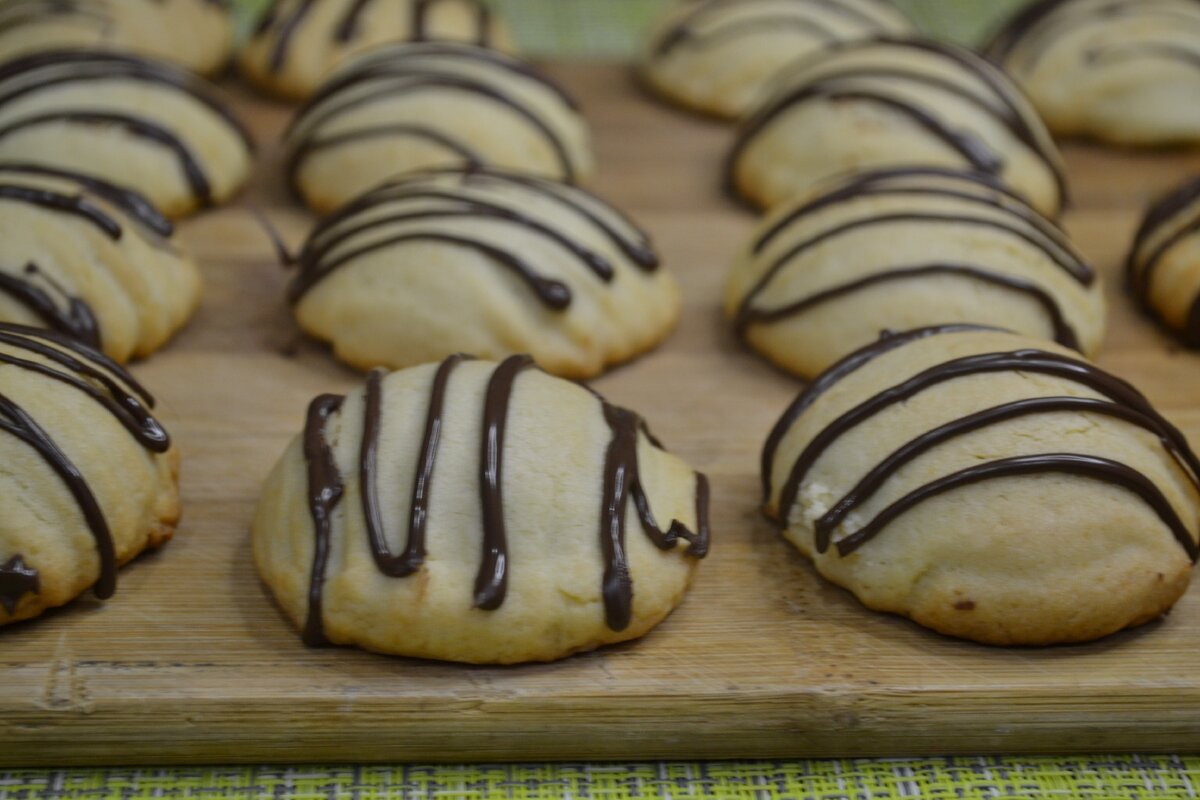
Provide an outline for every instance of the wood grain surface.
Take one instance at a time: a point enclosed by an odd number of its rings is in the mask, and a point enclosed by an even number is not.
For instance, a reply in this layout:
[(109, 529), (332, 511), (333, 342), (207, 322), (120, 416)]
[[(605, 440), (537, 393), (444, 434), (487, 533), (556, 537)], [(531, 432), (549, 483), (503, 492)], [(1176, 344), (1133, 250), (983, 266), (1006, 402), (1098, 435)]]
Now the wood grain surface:
[[(682, 323), (662, 349), (596, 382), (612, 400), (642, 411), (663, 441), (713, 478), (714, 547), (684, 605), (644, 640), (546, 665), (485, 669), (381, 657), (354, 650), (307, 650), (256, 578), (247, 533), (259, 486), (318, 392), (350, 390), (362, 378), (335, 363), (323, 347), (300, 339), (283, 301), (285, 274), (246, 207), (259, 206), (298, 244), (310, 222), (280, 188), (276, 148), (266, 144), (255, 183), (238, 204), (184, 224), (183, 237), (201, 254), (207, 294), (198, 317), (168, 350), (135, 367), (136, 374), (160, 397), (160, 412), (184, 451), (185, 520), (174, 543), (122, 570), (117, 596), (103, 604), (85, 597), (60, 612), (0, 632), (0, 765), (315, 761), (614, 759), (1200, 750), (1200, 586), (1193, 589), (1166, 620), (1086, 646), (999, 650), (945, 639), (898, 618), (867, 612), (848, 593), (826, 584), (758, 513), (756, 460), (766, 432), (801, 385), (740, 348), (719, 312), (725, 268), (755, 222), (719, 194), (717, 166), (732, 132), (657, 106), (638, 93), (620, 68), (574, 67), (554, 70), (583, 99), (594, 127), (601, 168), (594, 187), (644, 222), (684, 285), (687, 305)], [(1200, 153), (1127, 154), (1074, 145), (1067, 149), (1076, 201), (1067, 225), (1110, 282), (1111, 330), (1101, 363), (1143, 388), (1165, 413), (1200, 444), (1200, 356), (1182, 351), (1138, 314), (1120, 290), (1119, 266), (1141, 211), (1152, 196), (1200, 168)], [(287, 109), (239, 94), (238, 107), (263, 143), (272, 143), (288, 117)]]

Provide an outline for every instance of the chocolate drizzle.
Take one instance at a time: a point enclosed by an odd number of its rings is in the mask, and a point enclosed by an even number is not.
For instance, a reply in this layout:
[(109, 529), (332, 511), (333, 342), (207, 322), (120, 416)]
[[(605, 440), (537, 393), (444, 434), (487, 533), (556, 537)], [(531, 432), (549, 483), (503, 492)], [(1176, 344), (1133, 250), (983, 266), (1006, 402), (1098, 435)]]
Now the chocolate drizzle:
[[(469, 45), (440, 43), (393, 45), (377, 49), (327, 81), (294, 118), (287, 131), (288, 147), (286, 170), (290, 184), (296, 192), (297, 174), (312, 153), (361, 139), (386, 137), (403, 138), (432, 142), (460, 158), (464, 166), (480, 166), (485, 160), (470, 140), (463, 140), (462, 131), (449, 129), (432, 121), (417, 119), (380, 125), (340, 126), (336, 134), (321, 135), (325, 127), (354, 109), (414, 94), (434, 93), (444, 96), (462, 95), (505, 110), (536, 132), (553, 153), (565, 182), (574, 183), (578, 171), (566, 144), (550, 120), (519, 94), (506, 90), (504, 84), (510, 79), (536, 84), (574, 111), (578, 106), (563, 89), (530, 66), (495, 51)], [(488, 67), (487, 71), (460, 69), (464, 67)]]
[[(618, 223), (604, 219), (596, 208), (602, 202), (580, 190), (533, 178), (484, 169), (462, 171), (450, 169), (417, 173), (382, 185), (325, 219), (315, 230), (297, 260), (300, 271), (289, 292), (294, 303), (329, 274), (373, 252), (413, 242), (432, 242), (474, 250), (519, 276), (547, 307), (557, 310), (568, 308), (573, 295), (565, 283), (539, 276), (526, 257), (515, 250), (474, 237), (437, 230), (436, 222), (450, 220), (496, 220), (550, 241), (606, 284), (613, 280), (616, 272), (610, 259), (526, 209), (548, 201), (579, 218), (614, 245), (642, 271), (653, 271), (659, 264), (646, 235), (625, 218), (608, 209)], [(400, 233), (379, 237), (381, 231), (390, 226), (404, 226)], [(514, 190), (506, 197), (505, 188)]]
[[(250, 135), (209, 85), (187, 71), (159, 62), (103, 51), (77, 50), (58, 50), (26, 56), (0, 65), (0, 110), (31, 94), (64, 85), (106, 81), (130, 81), (168, 87), (185, 94), (202, 104), (227, 123), (250, 149), (254, 148)], [(73, 106), (56, 108), (12, 119), (0, 131), (0, 138), (41, 126), (63, 123), (88, 126), (119, 127), (133, 136), (165, 147), (176, 157), (195, 198), (204, 205), (211, 202), (211, 187), (199, 160), (183, 140), (167, 127), (138, 115), (88, 106)], [(148, 218), (149, 214), (139, 213), (139, 218)]]
[[(1126, 274), (1129, 287), (1146, 311), (1163, 319), (1162, 315), (1152, 306), (1151, 297), (1156, 272), (1164, 259), (1174, 248), (1188, 238), (1200, 236), (1200, 179), (1194, 179), (1167, 194), (1150, 208), (1138, 230), (1126, 262)], [(1200, 348), (1200, 292), (1197, 292), (1179, 335), (1187, 346)], [(1153, 248), (1149, 248), (1151, 241), (1157, 238), (1162, 230), (1169, 225), (1175, 227), (1169, 234), (1159, 239)]]
[[(900, 212), (874, 213), (818, 228), (816, 232), (774, 257), (741, 301), (735, 317), (735, 328), (742, 338), (754, 324), (770, 323), (798, 315), (819, 305), (874, 286), (932, 276), (951, 276), (994, 285), (1028, 297), (1043, 309), (1058, 343), (1079, 350), (1080, 342), (1053, 294), (1033, 282), (980, 265), (962, 263), (886, 264), (880, 271), (812, 294), (777, 308), (757, 308), (755, 303), (782, 271), (796, 267), (804, 254), (826, 242), (875, 226), (906, 224), (911, 226), (944, 225), (982, 228), (1029, 245), (1084, 287), (1093, 285), (1096, 272), (1078, 255), (1063, 232), (1014, 195), (996, 189), (990, 176), (943, 169), (914, 167), (886, 169), (857, 174), (838, 186), (784, 214), (755, 240), (751, 254), (761, 257), (768, 245), (786, 232), (830, 208), (879, 197), (911, 197), (913, 203)], [(923, 210), (922, 202), (951, 199), (965, 207), (960, 211)], [(990, 212), (988, 217), (967, 213), (977, 207)]]
[[(296, 0), (288, 14), (280, 14), (281, 0), (273, 0), (255, 32), (256, 39), (274, 31), (276, 39), (268, 61), (268, 69), (275, 73), (282, 69), (290, 53), (292, 40), (312, 10), (316, 0)], [(345, 11), (330, 32), (331, 40), (342, 46), (347, 46), (357, 38), (361, 29), (362, 17), (373, 0), (350, 0)], [(408, 41), (423, 42), (431, 40), (428, 21), (434, 8), (441, 0), (410, 0), (411, 11), (408, 23)], [(492, 37), (491, 11), (479, 0), (452, 0), (460, 4), (470, 6), (476, 16), (474, 43), (482, 47), (490, 46)]]
[[(25, 306), (53, 330), (74, 337), (97, 350), (101, 348), (101, 336), (98, 322), (90, 306), (80, 298), (68, 294), (64, 288), (47, 274), (37, 268), (36, 264), (28, 263), (24, 270), (25, 277), (0, 271), (0, 291)], [(61, 309), (47, 290), (36, 285), (32, 279), (39, 274), (50, 289), (65, 299), (67, 308)]]
[[(880, 81), (895, 81), (948, 94), (993, 117), (1042, 162), (1054, 178), (1063, 204), (1067, 198), (1065, 177), (1051, 141), (1035, 128), (1036, 121), (1003, 75), (981, 59), (960, 48), (922, 40), (883, 37), (866, 41), (830, 43), (812, 56), (798, 61), (783, 78), (783, 85), (791, 87), (779, 91), (743, 124), (726, 162), (727, 187), (734, 190), (737, 163), (752, 141), (782, 114), (811, 101), (855, 101), (878, 105), (904, 116), (958, 153), (971, 169), (988, 174), (1001, 174), (1006, 165), (1002, 157), (976, 133), (953, 126), (899, 93), (875, 86)], [(944, 61), (951, 70), (965, 73), (981, 84), (987, 95), (967, 89), (957, 82), (935, 77), (925, 72), (898, 68), (855, 66), (829, 68), (840, 56), (885, 49), (918, 51)]]
[(25, 564), (22, 556), (18, 554), (0, 566), (0, 606), (10, 615), (14, 613), (19, 602), (26, 594), (37, 594), (40, 590), (40, 583), (38, 571), (29, 567)]
[[(793, 464), (781, 491), (777, 515), (787, 522), (808, 472), (835, 441), (876, 415), (938, 385), (959, 378), (997, 372), (1015, 372), (1051, 375), (1082, 385), (1103, 395), (1105, 399), (1078, 397), (1044, 397), (1011, 401), (955, 419), (912, 439), (873, 467), (814, 523), (815, 548), (820, 554), (828, 550), (838, 527), (846, 522), (849, 515), (876, 494), (893, 475), (924, 453), (959, 436), (1020, 417), (1051, 413), (1097, 414), (1121, 420), (1153, 433), (1190, 481), (1200, 489), (1200, 462), (1179, 430), (1158, 414), (1134, 387), (1088, 363), (1054, 353), (1033, 349), (970, 355), (939, 363), (869, 398), (841, 414), (808, 442)], [(896, 518), (925, 500), (962, 486), (999, 478), (1046, 473), (1065, 473), (1106, 481), (1133, 491), (1155, 510), (1194, 562), (1200, 554), (1200, 547), (1170, 503), (1149, 479), (1125, 465), (1092, 455), (1053, 453), (997, 459), (949, 475), (914, 489), (836, 543), (839, 554), (846, 557), (878, 535)], [(932, 335), (961, 332), (963, 328), (933, 328), (884, 339), (844, 360), (801, 395), (772, 432), (763, 455), (764, 496), (772, 495), (770, 478), (778, 446), (795, 421), (832, 385), (880, 355)]]
[[(147, 409), (153, 407), (153, 399), (121, 368), (102, 354), (70, 338), (55, 333), (0, 322), (0, 365), (28, 370), (60, 382), (86, 395), (103, 407), (119, 421), (141, 446), (153, 453), (164, 453), (170, 446), (170, 439)], [(116, 566), (115, 546), (104, 515), (84, 476), (29, 412), (7, 396), (0, 394), (0, 429), (31, 447), (61, 479), (74, 498), (95, 541), (100, 564), (99, 578), (93, 589), (100, 599), (111, 597), (116, 587)], [(22, 357), (10, 351), (24, 352), (33, 357)]]
[[(631, 619), (633, 591), (625, 548), (624, 527), (628, 501), (632, 496), (644, 533), (657, 548), (671, 551), (681, 539), (689, 543), (686, 553), (701, 559), (709, 550), (709, 487), (706, 477), (697, 473), (695, 502), (697, 522), (695, 533), (675, 519), (665, 531), (659, 529), (640, 481), (637, 447), (643, 433), (652, 447), (662, 448), (634, 413), (612, 406), (596, 395), (613, 436), (606, 452), (600, 534), (605, 563), (602, 591), (609, 628), (623, 631)], [(455, 370), (471, 357), (457, 354), (442, 362), (434, 374), (415, 474), (406, 547), (400, 555), (391, 552), (384, 533), (378, 490), (378, 451), (383, 425), (383, 374), (377, 371), (368, 376), (364, 402), (364, 427), (359, 462), (362, 503), (372, 555), (381, 574), (401, 579), (418, 572), (424, 563), (432, 477), (442, 437), (444, 407), (448, 384)], [(510, 565), (504, 501), (504, 458), (508, 413), (515, 385), (522, 372), (536, 368), (531, 357), (517, 354), (498, 364), (489, 379), (483, 400), (479, 480), (480, 507), (482, 512), (482, 557), (473, 589), (473, 607), (493, 611), (502, 605), (507, 593)], [(344, 398), (328, 395), (317, 398), (310, 407), (304, 435), (304, 452), (308, 467), (309, 508), (314, 525), (314, 556), (303, 640), (312, 647), (327, 643), (322, 622), (322, 597), (328, 564), (333, 523), (332, 514), (344, 495), (344, 486), (325, 429), (331, 416), (341, 410)]]

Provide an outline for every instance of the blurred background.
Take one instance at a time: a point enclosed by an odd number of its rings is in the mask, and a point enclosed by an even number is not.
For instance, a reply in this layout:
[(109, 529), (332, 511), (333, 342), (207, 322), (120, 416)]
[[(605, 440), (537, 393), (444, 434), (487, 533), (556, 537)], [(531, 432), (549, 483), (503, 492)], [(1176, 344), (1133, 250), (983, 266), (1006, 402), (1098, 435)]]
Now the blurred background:
[[(664, 10), (678, 0), (489, 0), (511, 23), (523, 52), (535, 58), (626, 59), (635, 53), (644, 31)], [(997, 23), (1025, 0), (893, 0), (929, 33), (967, 44), (977, 44)], [(269, 0), (234, 0), (242, 32), (249, 31)]]

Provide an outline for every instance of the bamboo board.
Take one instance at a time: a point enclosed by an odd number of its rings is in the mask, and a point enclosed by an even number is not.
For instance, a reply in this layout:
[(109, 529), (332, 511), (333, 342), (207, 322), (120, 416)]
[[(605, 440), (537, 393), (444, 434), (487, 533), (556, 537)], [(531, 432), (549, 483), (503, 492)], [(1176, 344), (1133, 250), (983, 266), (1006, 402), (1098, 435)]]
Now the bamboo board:
[[(903, 620), (867, 612), (847, 593), (824, 583), (757, 511), (757, 458), (763, 438), (800, 385), (741, 349), (721, 317), (718, 305), (726, 267), (754, 224), (754, 216), (730, 204), (718, 191), (717, 166), (731, 136), (729, 128), (661, 108), (639, 94), (617, 67), (570, 67), (555, 71), (583, 99), (595, 129), (601, 169), (594, 186), (647, 225), (684, 285), (687, 305), (682, 324), (662, 349), (596, 383), (612, 400), (642, 411), (663, 441), (713, 478), (714, 547), (684, 605), (647, 639), (547, 665), (475, 668), (304, 647), (255, 577), (247, 532), (260, 484), (318, 392), (350, 390), (362, 377), (337, 365), (322, 347), (299, 339), (282, 298), (286, 277), (245, 206), (263, 208), (297, 244), (310, 221), (283, 195), (275, 150), (267, 145), (254, 185), (238, 204), (184, 224), (183, 236), (201, 254), (208, 292), (198, 317), (167, 351), (136, 367), (136, 373), (160, 398), (160, 412), (184, 450), (185, 520), (174, 543), (122, 570), (118, 594), (104, 605), (85, 598), (40, 620), (0, 632), (0, 765), (410, 760), (493, 760), (910, 755), (965, 753), (1200, 750), (1200, 584), (1163, 621), (1089, 645), (1035, 650), (991, 649), (942, 638)], [(1200, 153), (1120, 154), (1075, 145), (1067, 150), (1077, 204), (1067, 224), (1111, 283), (1112, 327), (1102, 363), (1144, 389), (1164, 412), (1200, 443), (1200, 355), (1181, 350), (1139, 315), (1119, 291), (1118, 268), (1141, 211), (1152, 196), (1200, 167)], [(274, 141), (289, 111), (240, 94), (239, 109), (263, 143)]]

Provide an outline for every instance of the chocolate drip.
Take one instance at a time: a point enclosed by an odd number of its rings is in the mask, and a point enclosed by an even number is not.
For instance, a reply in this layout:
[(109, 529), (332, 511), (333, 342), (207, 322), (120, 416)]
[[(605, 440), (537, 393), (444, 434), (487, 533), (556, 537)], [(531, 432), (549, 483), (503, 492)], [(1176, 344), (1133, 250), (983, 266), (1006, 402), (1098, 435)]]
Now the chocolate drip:
[(14, 613), (19, 602), (25, 595), (30, 593), (37, 594), (40, 590), (40, 583), (38, 571), (29, 567), (25, 564), (22, 556), (18, 554), (0, 566), (0, 606), (10, 615)]
[(153, 399), (121, 368), (105, 356), (81, 342), (53, 332), (7, 323), (0, 323), (0, 344), (35, 354), (50, 362), (49, 364), (22, 358), (8, 352), (0, 352), (0, 364), (19, 367), (58, 381), (81, 391), (112, 414), (142, 447), (155, 453), (163, 453), (170, 449), (170, 437), (147, 408), (153, 408)]
[(503, 503), (503, 456), (508, 409), (516, 377), (524, 370), (534, 366), (532, 358), (523, 354), (510, 357), (500, 364), (488, 384), (484, 407), (480, 483), (480, 495), (483, 514), (483, 559), (474, 586), (474, 604), (478, 609), (493, 610), (502, 605), (507, 590), (508, 568), (507, 539)]
[(988, 64), (957, 48), (927, 41), (881, 37), (867, 42), (836, 42), (792, 68), (798, 73), (811, 66), (819, 65), (833, 53), (877, 47), (917, 50), (939, 57), (980, 81), (1000, 103), (1000, 107), (954, 83), (920, 72), (897, 69), (851, 67), (819, 76), (773, 98), (749, 120), (739, 133), (726, 164), (727, 184), (733, 188), (736, 163), (750, 142), (776, 118), (793, 107), (815, 99), (834, 101), (855, 100), (881, 105), (906, 116), (960, 154), (973, 169), (984, 173), (999, 174), (1004, 168), (1003, 161), (986, 143), (970, 132), (953, 129), (917, 105), (898, 96), (875, 90), (840, 87), (841, 83), (874, 78), (896, 78), (950, 93), (993, 116), (1042, 161), (1054, 178), (1061, 200), (1066, 203), (1067, 192), (1065, 176), (1048, 142), (1037, 135), (1016, 95), (1006, 84), (1002, 73), (994, 73)]
[[(283, 66), (287, 58), (292, 39), (299, 27), (314, 5), (316, 0), (299, 0), (295, 8), (287, 18), (280, 24), (278, 34), (268, 62), (269, 71), (278, 72)], [(262, 35), (274, 24), (278, 10), (273, 6), (261, 25), (257, 35)], [(280, 0), (275, 0), (276, 7)]]
[(660, 530), (640, 481), (637, 448), (642, 422), (636, 414), (601, 401), (605, 418), (613, 434), (606, 455), (601, 515), (601, 545), (606, 561), (602, 587), (608, 627), (616, 632), (628, 628), (632, 615), (633, 589), (625, 546), (625, 523), (629, 497), (633, 497), (641, 526), (648, 539), (661, 550), (672, 550), (681, 538), (689, 543), (688, 553), (701, 558), (707, 553), (709, 539), (707, 518), (708, 484), (705, 476), (697, 474), (697, 532), (693, 533), (677, 520), (673, 520), (667, 531)]
[[(843, 414), (813, 438), (796, 461), (783, 488), (779, 507), (781, 515), (786, 516), (795, 502), (800, 487), (808, 471), (833, 442), (863, 422), (892, 406), (905, 401), (936, 385), (962, 377), (995, 372), (1020, 372), (1052, 375), (1081, 384), (1150, 415), (1158, 416), (1144, 398), (1132, 386), (1088, 363), (1046, 351), (1027, 349), (1017, 351), (979, 354), (951, 360), (934, 366), (866, 400)], [(1193, 471), (1200, 475), (1200, 464), (1192, 463)]]
[(1188, 444), (1178, 431), (1166, 425), (1160, 416), (1120, 403), (1081, 397), (1046, 397), (1020, 400), (993, 407), (955, 420), (930, 431), (907, 443), (890, 455), (864, 476), (851, 490), (814, 524), (817, 552), (825, 552), (828, 548), (834, 531), (854, 509), (860, 507), (876, 493), (892, 475), (922, 454), (956, 437), (1006, 421), (1026, 416), (1060, 412), (1091, 413), (1113, 417), (1140, 427), (1156, 435), (1180, 465), (1185, 467), (1194, 478), (1196, 463)]
[(1194, 563), (1199, 553), (1195, 540), (1170, 503), (1150, 479), (1126, 465), (1101, 457), (1073, 454), (1048, 454), (1016, 457), (989, 462), (962, 470), (922, 486), (892, 504), (856, 533), (838, 542), (837, 547), (840, 556), (849, 555), (878, 535), (886, 526), (912, 508), (927, 500), (960, 487), (995, 479), (1037, 474), (1058, 473), (1087, 477), (1123, 487), (1139, 495), (1158, 515)]
[(823, 303), (843, 298), (858, 291), (892, 282), (932, 276), (953, 276), (981, 282), (1023, 294), (1039, 304), (1050, 321), (1057, 342), (1075, 350), (1080, 350), (1078, 338), (1073, 328), (1066, 320), (1055, 298), (1037, 285), (1019, 278), (969, 266), (948, 264), (932, 264), (912, 267), (896, 267), (828, 289), (775, 309), (754, 309), (747, 301), (739, 310), (735, 324), (739, 336), (744, 337), (752, 324), (770, 323), (798, 315)]
[(361, 16), (372, 0), (351, 0), (350, 5), (335, 29), (334, 40), (340, 43), (347, 43), (357, 36)]
[(453, 355), (439, 366), (433, 381), (412, 495), (407, 544), (403, 553), (396, 555), (391, 553), (383, 533), (382, 515), (379, 508), (377, 485), (377, 451), (382, 422), (382, 372), (371, 372), (367, 384), (364, 436), (361, 457), (361, 478), (363, 509), (375, 563), (382, 573), (390, 577), (405, 577), (415, 572), (424, 563), (426, 532), (433, 471), (439, 448), (446, 388), (452, 373), (469, 356)]
[(308, 492), (309, 508), (314, 527), (314, 551), (308, 600), (308, 609), (302, 640), (309, 646), (316, 647), (328, 644), (323, 624), (323, 593), (332, 535), (332, 515), (343, 496), (344, 486), (330, 445), (325, 435), (325, 427), (329, 418), (341, 408), (344, 397), (333, 395), (320, 395), (310, 404), (304, 434), (303, 447), (308, 469)]
[(768, 435), (760, 460), (760, 472), (764, 504), (768, 502), (771, 494), (771, 473), (776, 452), (784, 437), (798, 418), (814, 404), (816, 400), (838, 382), (880, 356), (906, 345), (929, 337), (949, 333), (996, 330), (1000, 329), (974, 324), (951, 324), (947, 325), (930, 326), (899, 333), (883, 331), (880, 339), (849, 354), (829, 368), (808, 385), (789, 406)]
[[(161, 62), (107, 51), (62, 49), (33, 54), (0, 64), (0, 83), (18, 78), (23, 79), (22, 85), (8, 91), (0, 91), (0, 108), (30, 93), (65, 84), (112, 80), (127, 80), (167, 86), (186, 94), (222, 118), (238, 135), (250, 150), (254, 144), (249, 132), (211, 85), (184, 69)], [(48, 73), (39, 80), (30, 80), (31, 75), (41, 71)]]
[(61, 479), (74, 498), (95, 540), (100, 566), (100, 577), (92, 589), (99, 599), (108, 599), (116, 589), (116, 566), (115, 546), (104, 515), (85, 479), (69, 458), (54, 442), (46, 431), (21, 407), (0, 393), (0, 429), (20, 440), (37, 452), (45, 462)]
[[(898, 167), (870, 170), (855, 174), (838, 187), (794, 208), (761, 234), (752, 247), (754, 253), (761, 253), (770, 242), (792, 225), (818, 212), (834, 206), (848, 204), (865, 197), (898, 196), (949, 198), (1003, 212), (1017, 221), (1032, 227), (1051, 244), (1040, 243), (1040, 247), (1066, 269), (1089, 283), (1094, 277), (1091, 268), (1073, 252), (1073, 246), (1063, 230), (1036, 211), (994, 175), (937, 167)], [(990, 193), (985, 195), (958, 188), (947, 188), (937, 185), (937, 181), (947, 181), (973, 188), (977, 187)], [(908, 178), (929, 183), (905, 183)]]
[(40, 274), (48, 285), (67, 301), (66, 310), (60, 308), (47, 291), (35, 285), (31, 280), (0, 271), (0, 290), (28, 308), (51, 328), (59, 332), (76, 338), (97, 349), (101, 348), (101, 336), (98, 322), (90, 306), (80, 298), (68, 294), (65, 289), (30, 262), (24, 269), (25, 274), (31, 276)]
[(115, 206), (123, 213), (157, 236), (169, 239), (174, 233), (173, 225), (147, 200), (139, 193), (92, 176), (67, 169), (20, 162), (0, 162), (0, 173), (24, 174), (57, 178), (73, 182), (92, 194)]
[[(575, 169), (565, 143), (536, 110), (514, 96), (493, 87), (490, 80), (461, 76), (439, 71), (436, 67), (404, 71), (401, 66), (388, 75), (370, 75), (365, 80), (380, 77), (389, 79), (389, 85), (359, 93), (344, 102), (333, 102), (332, 95), (322, 99), (330, 101), (331, 108), (320, 112), (312, 103), (299, 112), (289, 131), (293, 131), (303, 122), (310, 132), (301, 138), (296, 150), (301, 152), (312, 147), (313, 131), (317, 131), (331, 121), (341, 118), (352, 109), (383, 100), (388, 100), (408, 94), (435, 90), (462, 93), (495, 103), (513, 112), (534, 128), (550, 147), (559, 163), (566, 182), (573, 183), (575, 179)], [(304, 159), (293, 154), (289, 159), (289, 172), (294, 173), (301, 165)], [(357, 132), (352, 129), (339, 134), (343, 140)], [(448, 133), (438, 131), (442, 140), (454, 140)], [(377, 126), (371, 129), (376, 136), (381, 129)], [(327, 148), (329, 139), (321, 145)]]
[(32, 127), (63, 122), (85, 125), (119, 127), (136, 137), (152, 141), (171, 150), (179, 162), (194, 197), (203, 205), (210, 205), (212, 201), (211, 187), (202, 167), (185, 143), (170, 131), (145, 119), (118, 113), (79, 111), (56, 111), (24, 118), (0, 128), (0, 139)]
[(69, 214), (84, 220), (98, 228), (112, 240), (119, 241), (122, 236), (122, 228), (118, 222), (84, 197), (66, 195), (47, 189), (11, 184), (0, 184), (0, 201), (22, 202), (42, 208)]
[(572, 298), (570, 289), (562, 282), (537, 275), (525, 261), (510, 252), (482, 241), (459, 236), (428, 231), (396, 235), (361, 247), (336, 259), (330, 264), (301, 265), (301, 272), (294, 281), (288, 294), (293, 302), (298, 302), (314, 285), (345, 264), (373, 252), (397, 245), (413, 242), (438, 242), (477, 251), (498, 264), (512, 271), (533, 290), (543, 304), (554, 310), (563, 310), (569, 306)]

